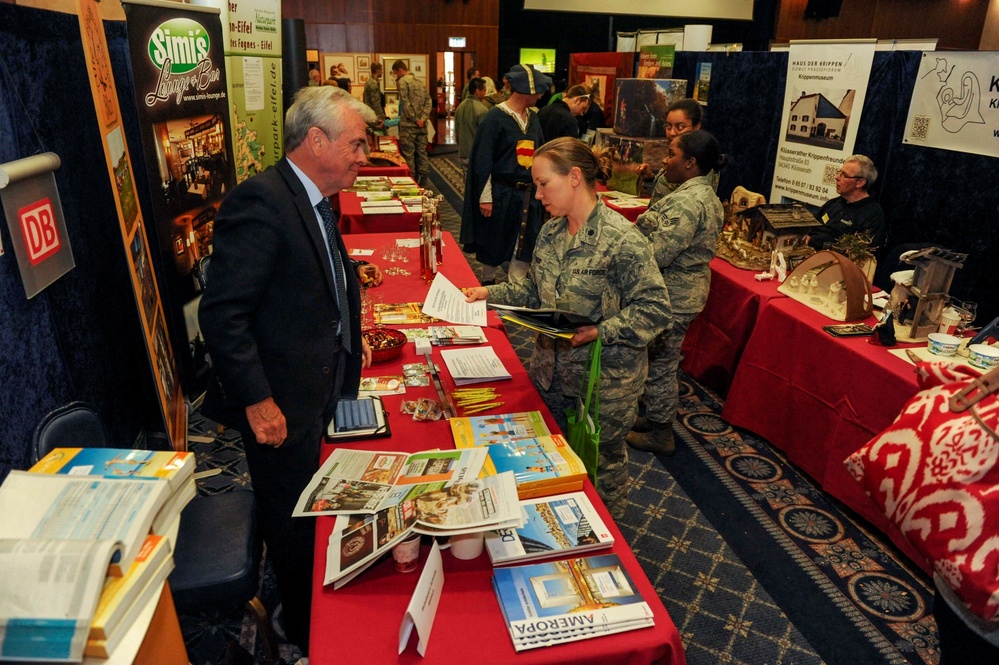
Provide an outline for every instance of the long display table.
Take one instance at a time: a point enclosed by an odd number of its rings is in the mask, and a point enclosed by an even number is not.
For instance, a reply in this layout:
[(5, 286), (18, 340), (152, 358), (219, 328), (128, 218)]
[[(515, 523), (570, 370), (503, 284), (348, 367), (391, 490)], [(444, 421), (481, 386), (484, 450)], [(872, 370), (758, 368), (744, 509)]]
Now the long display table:
[(682, 367), (685, 372), (707, 387), (724, 396), (727, 392), (743, 352), (754, 330), (760, 310), (773, 299), (787, 297), (777, 291), (778, 281), (758, 281), (754, 279), (755, 272), (738, 269), (722, 259), (716, 258), (711, 261), (711, 285), (705, 308), (690, 324), (682, 346), (684, 357)]
[[(444, 586), (426, 656), (420, 658), (412, 644), (401, 656), (398, 652), (399, 627), (420, 573), (398, 574), (390, 560), (379, 562), (339, 590), (322, 587), (326, 549), (334, 518), (317, 517), (310, 661), (318, 664), (352, 662), (379, 663), (679, 663), (686, 663), (680, 637), (657, 594), (588, 480), (585, 490), (616, 539), (614, 549), (655, 614), (655, 627), (519, 653), (515, 652), (490, 582), (492, 570), (487, 554), (465, 562), (443, 552)], [(414, 452), (435, 447), (452, 447), (453, 441), (448, 421), (416, 422), (399, 411), (402, 399), (437, 398), (433, 387), (409, 388), (405, 396), (384, 396), (392, 437), (344, 445), (364, 449)], [(496, 412), (541, 411), (552, 431), (559, 431), (502, 330), (490, 326), (485, 330), (489, 342), (508, 370), (513, 379), (490, 383), (502, 396), (503, 406)], [(444, 275), (461, 286), (474, 282), (474, 275), (447, 233), (445, 237)], [(406, 294), (406, 300), (421, 300), (428, 288), (413, 270), (411, 275), (385, 275), (385, 294)], [(422, 360), (408, 344), (399, 359), (373, 365), (364, 375), (401, 374), (401, 364)], [(372, 248), (394, 242), (395, 236), (348, 236), (347, 248)], [(374, 257), (384, 271), (403, 264), (408, 271), (412, 263), (383, 262)], [(455, 386), (446, 372), (441, 373), (446, 390)], [(432, 353), (436, 365), (443, 367), (438, 347)], [(421, 554), (421, 570), (429, 549), (425, 545)], [(334, 446), (323, 444), (324, 458)]]
[(760, 435), (785, 452), (790, 460), (809, 474), (828, 493), (847, 505), (889, 536), (916, 564), (925, 565), (845, 470), (843, 460), (892, 423), (906, 401), (918, 391), (913, 366), (887, 352), (886, 348), (869, 344), (866, 337), (835, 338), (821, 329), (832, 322), (821, 314), (790, 298), (772, 299), (759, 312), (757, 321), (739, 362), (721, 415), (725, 421)]

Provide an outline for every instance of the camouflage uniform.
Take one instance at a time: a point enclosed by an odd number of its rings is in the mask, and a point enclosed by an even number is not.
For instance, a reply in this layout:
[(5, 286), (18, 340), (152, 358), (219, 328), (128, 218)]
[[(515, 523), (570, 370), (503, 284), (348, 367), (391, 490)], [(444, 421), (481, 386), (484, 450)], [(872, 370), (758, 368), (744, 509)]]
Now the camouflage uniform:
[[(527, 279), (488, 287), (490, 301), (536, 308), (556, 308), (584, 315), (597, 322), (602, 345), (599, 419), (601, 428), (600, 457), (597, 489), (616, 519), (624, 515), (628, 489), (627, 449), (625, 439), (637, 414), (637, 400), (647, 377), (647, 343), (669, 324), (671, 316), (669, 295), (653, 262), (652, 246), (623, 216), (598, 203), (580, 230), (573, 236), (567, 232), (568, 221), (562, 216), (546, 222), (539, 235)], [(562, 430), (566, 430), (565, 408), (572, 407), (586, 374), (588, 344), (574, 349), (567, 340), (538, 335), (528, 372)]]
[(704, 308), (710, 285), (710, 261), (715, 257), (717, 241), (723, 220), (723, 208), (712, 187), (712, 173), (704, 176), (695, 177), (678, 186), (672, 194), (661, 200), (637, 219), (636, 226), (653, 242), (655, 258), (668, 289), (674, 314), (674, 328), (661, 334), (649, 345), (649, 376), (645, 388), (646, 417), (654, 423), (670, 423), (675, 419), (678, 400), (678, 371), (681, 358), (681, 345), (689, 323)]
[[(666, 180), (665, 173), (665, 169), (660, 169), (656, 174), (654, 178), (649, 206), (650, 208), (663, 198), (668, 196), (674, 192), (679, 187), (679, 183), (672, 183)], [(719, 175), (717, 171), (712, 170), (708, 175), (712, 189), (717, 192), (719, 179)]]
[[(399, 99), (399, 149), (411, 171), (413, 179), (419, 184), (425, 186), (429, 170), (429, 162), (427, 152), (428, 132), (427, 128), (431, 107), (431, 100), (425, 84), (420, 81), (410, 72), (397, 80)], [(417, 120), (424, 120), (423, 128), (417, 126)]]
[(373, 76), (366, 81), (363, 92), (363, 102), (375, 112), (377, 119), (377, 124), (383, 123), (386, 117), (382, 101), (382, 95), (378, 79)]

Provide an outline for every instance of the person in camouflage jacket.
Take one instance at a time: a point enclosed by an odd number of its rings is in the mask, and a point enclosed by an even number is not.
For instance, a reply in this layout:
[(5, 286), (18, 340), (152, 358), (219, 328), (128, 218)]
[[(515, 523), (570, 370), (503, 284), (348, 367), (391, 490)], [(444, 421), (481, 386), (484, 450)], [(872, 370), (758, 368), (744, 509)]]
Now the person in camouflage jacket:
[(635, 226), (653, 242), (655, 259), (669, 291), (673, 310), (673, 326), (649, 344), (649, 373), (644, 396), (646, 416), (636, 424), (637, 430), (628, 435), (628, 444), (639, 450), (669, 454), (675, 451), (672, 430), (678, 403), (678, 375), (682, 344), (688, 325), (704, 307), (710, 286), (710, 261), (715, 257), (717, 240), (723, 223), (723, 207), (712, 187), (710, 173), (723, 167), (725, 160), (713, 135), (701, 130), (678, 135), (671, 143), (664, 167), (667, 179), (680, 184), (673, 193), (657, 202), (638, 218)]
[(628, 479), (626, 437), (637, 414), (637, 403), (647, 376), (647, 343), (671, 323), (670, 297), (654, 262), (651, 243), (630, 222), (598, 201), (595, 191), (595, 177), (609, 175), (610, 161), (605, 151), (597, 154), (578, 139), (559, 138), (536, 151), (532, 173), (538, 198), (553, 216), (541, 230), (526, 280), (465, 290), (469, 301), (486, 298), (496, 303), (563, 310), (587, 317), (596, 324), (578, 328), (571, 340), (538, 335), (529, 368), (530, 376), (562, 430), (566, 430), (565, 408), (573, 407), (587, 373), (588, 344), (599, 336), (602, 344), (599, 423), (601, 430), (597, 489), (615, 518), (622, 517), (627, 503)]

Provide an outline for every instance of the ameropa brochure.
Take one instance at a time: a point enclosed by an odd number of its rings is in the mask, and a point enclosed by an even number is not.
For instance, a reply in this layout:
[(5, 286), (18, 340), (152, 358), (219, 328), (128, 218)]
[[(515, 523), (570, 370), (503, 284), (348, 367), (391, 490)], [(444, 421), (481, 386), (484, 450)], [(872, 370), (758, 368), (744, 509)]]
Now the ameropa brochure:
[(494, 571), (493, 584), (516, 651), (605, 635), (654, 625), (653, 612), (641, 596), (617, 555), (603, 555), (502, 568)]
[(484, 449), (429, 451), (409, 455), (400, 452), (366, 451), (338, 448), (328, 457), (300, 496), (292, 516), (341, 515), (363, 513), (372, 514), (431, 491), (476, 478), (484, 465), (488, 452)]
[(326, 571), (323, 584), (334, 583), (335, 588), (339, 588), (412, 532), (433, 535), (454, 535), (483, 531), (495, 528), (516, 528), (523, 525), (515, 481), (511, 472), (469, 482), (457, 483), (425, 492), (411, 499), (406, 499), (373, 515), (361, 514), (338, 516), (328, 542)]

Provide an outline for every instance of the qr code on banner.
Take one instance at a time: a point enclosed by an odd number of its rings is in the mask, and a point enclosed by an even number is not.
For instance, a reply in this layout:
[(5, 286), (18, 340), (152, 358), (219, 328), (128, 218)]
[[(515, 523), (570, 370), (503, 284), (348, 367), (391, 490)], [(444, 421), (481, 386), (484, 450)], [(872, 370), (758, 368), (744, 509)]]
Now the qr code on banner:
[(824, 167), (824, 171), (822, 179), (823, 184), (835, 186), (835, 180), (841, 166), (837, 164), (826, 164)]
[(909, 139), (912, 139), (925, 141), (928, 137), (928, 131), (931, 119), (929, 115), (914, 115)]

